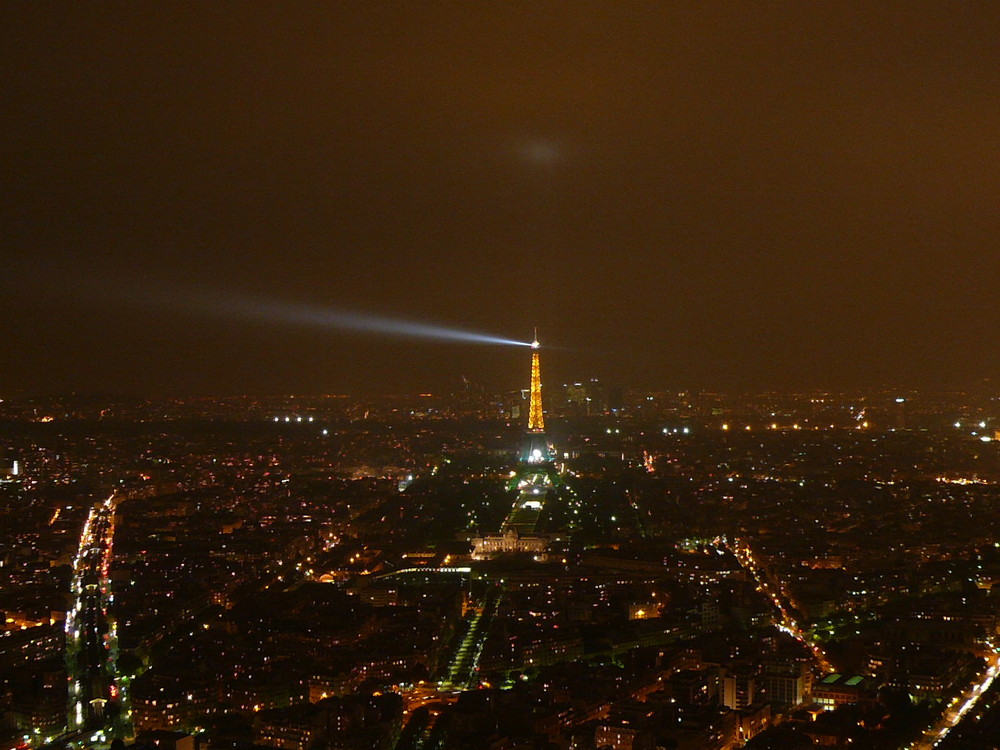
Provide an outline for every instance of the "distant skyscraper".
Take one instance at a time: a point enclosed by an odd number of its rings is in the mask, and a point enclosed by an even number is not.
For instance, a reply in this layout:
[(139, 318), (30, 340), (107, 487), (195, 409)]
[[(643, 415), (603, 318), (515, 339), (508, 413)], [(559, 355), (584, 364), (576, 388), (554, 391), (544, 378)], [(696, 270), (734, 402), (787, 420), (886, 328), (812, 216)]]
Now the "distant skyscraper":
[(897, 397), (894, 402), (893, 419), (893, 427), (897, 430), (903, 430), (907, 429), (906, 399), (901, 397)]
[(608, 388), (607, 392), (608, 394), (607, 403), (608, 409), (615, 413), (621, 411), (625, 405), (625, 395), (624, 388), (620, 386), (613, 386)]

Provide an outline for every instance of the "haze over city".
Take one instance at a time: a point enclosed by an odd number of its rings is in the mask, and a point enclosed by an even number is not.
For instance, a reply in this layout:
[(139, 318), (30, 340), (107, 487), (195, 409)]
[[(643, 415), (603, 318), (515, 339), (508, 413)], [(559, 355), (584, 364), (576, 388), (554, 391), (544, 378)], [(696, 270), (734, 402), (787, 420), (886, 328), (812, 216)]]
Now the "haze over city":
[[(996, 64), (1000, 12), (993, 3), (681, 4), (558, 3), (508, 4), (395, 3), (262, 5), (221, 4), (117, 5), (4, 3), (0, 27), (4, 190), (2, 304), (6, 347), (2, 387), (37, 393), (88, 391), (149, 395), (428, 390), (466, 377), (494, 388), (513, 387), (519, 377), (506, 352), (294, 325), (252, 310), (293, 304), (458, 328), (521, 340), (537, 325), (546, 340), (569, 351), (550, 366), (559, 380), (593, 376), (646, 387), (792, 389), (889, 385), (961, 388), (993, 373), (1000, 364), (990, 314), (998, 278)], [(212, 298), (230, 314), (205, 309)]]

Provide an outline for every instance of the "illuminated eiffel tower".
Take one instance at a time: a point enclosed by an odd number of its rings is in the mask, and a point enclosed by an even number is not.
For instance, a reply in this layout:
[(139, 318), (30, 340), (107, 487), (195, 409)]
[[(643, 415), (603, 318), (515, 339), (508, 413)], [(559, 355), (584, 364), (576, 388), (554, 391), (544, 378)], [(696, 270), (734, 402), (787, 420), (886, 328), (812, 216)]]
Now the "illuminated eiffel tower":
[(531, 346), (533, 350), (531, 365), (529, 414), (528, 428), (530, 432), (544, 432), (544, 417), (541, 396), (540, 362), (539, 349), (540, 345), (537, 339), (537, 329)]
[(512, 507), (497, 534), (471, 538), (474, 559), (486, 559), (506, 553), (530, 553), (537, 556), (544, 555), (554, 535), (543, 528), (547, 525), (544, 506), (547, 497), (564, 483), (555, 466), (555, 453), (544, 432), (544, 417), (540, 368), (539, 344), (536, 331), (535, 339), (532, 344), (531, 379), (528, 425), (518, 463), (511, 475), (507, 487), (514, 494)]
[(554, 465), (555, 453), (545, 434), (542, 398), (542, 385), (540, 371), (540, 347), (536, 331), (532, 346), (530, 393), (528, 416), (528, 428), (524, 441), (519, 463), (509, 484), (510, 489), (537, 491), (536, 495), (548, 487), (562, 483)]

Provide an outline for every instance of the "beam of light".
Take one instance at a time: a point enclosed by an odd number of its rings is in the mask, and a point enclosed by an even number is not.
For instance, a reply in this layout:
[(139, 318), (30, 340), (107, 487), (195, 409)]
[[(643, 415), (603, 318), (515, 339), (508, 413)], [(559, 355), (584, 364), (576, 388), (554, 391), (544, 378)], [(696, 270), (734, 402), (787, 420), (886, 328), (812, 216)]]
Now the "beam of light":
[(100, 304), (126, 304), (136, 307), (218, 319), (293, 325), (366, 334), (491, 345), (531, 346), (531, 342), (510, 339), (434, 323), (400, 319), (362, 312), (290, 301), (258, 298), (246, 293), (237, 293), (189, 283), (136, 278), (119, 274), (105, 275), (82, 272), (72, 274), (68, 280), (63, 277), (46, 278), (45, 273), (29, 272), (15, 270), (5, 278), (0, 277), (0, 287), (31, 289), (34, 295), (40, 290), (64, 297), (67, 293)]
[(531, 346), (530, 342), (519, 341), (427, 322), (403, 320), (379, 315), (287, 301), (262, 299), (204, 288), (167, 287), (157, 286), (144, 288), (141, 296), (131, 292), (125, 295), (132, 302), (147, 306), (183, 313), (226, 319), (280, 323), (317, 328), (397, 337), (494, 345)]
[(392, 336), (497, 345), (532, 346), (529, 342), (518, 341), (434, 324), (401, 320), (366, 314), (325, 309), (311, 309), (294, 306), (290, 309), (277, 309), (272, 320), (284, 320), (288, 322), (309, 325), (316, 325), (343, 330), (380, 334)]

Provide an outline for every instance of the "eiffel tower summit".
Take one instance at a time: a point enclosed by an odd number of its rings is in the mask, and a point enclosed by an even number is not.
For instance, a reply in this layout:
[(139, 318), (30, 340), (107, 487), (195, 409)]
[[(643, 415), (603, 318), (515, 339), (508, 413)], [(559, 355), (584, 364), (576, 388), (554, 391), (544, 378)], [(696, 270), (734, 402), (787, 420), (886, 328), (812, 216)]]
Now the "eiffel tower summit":
[(514, 495), (513, 503), (498, 535), (473, 539), (475, 557), (487, 557), (510, 552), (544, 553), (553, 535), (544, 532), (545, 502), (552, 492), (563, 484), (556, 467), (554, 450), (545, 433), (539, 343), (536, 330), (531, 346), (530, 394), (527, 430), (523, 439), (518, 463), (508, 483), (508, 488)]

